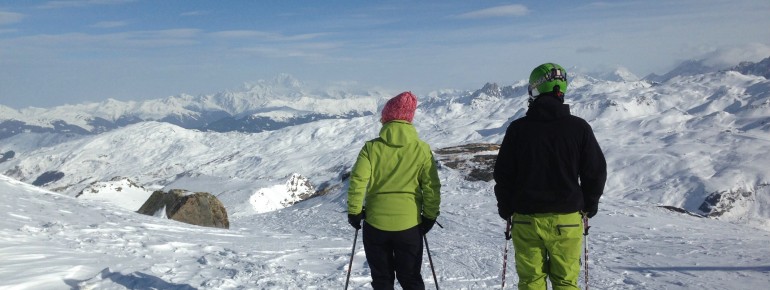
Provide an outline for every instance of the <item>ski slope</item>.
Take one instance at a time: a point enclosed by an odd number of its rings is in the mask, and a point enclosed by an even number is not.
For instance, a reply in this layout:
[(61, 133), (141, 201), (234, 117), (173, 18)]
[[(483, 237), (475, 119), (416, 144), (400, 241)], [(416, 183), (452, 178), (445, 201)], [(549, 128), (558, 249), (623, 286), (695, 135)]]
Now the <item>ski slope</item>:
[[(317, 198), (269, 214), (255, 215), (234, 220), (230, 230), (199, 227), (135, 213), (104, 202), (76, 199), (37, 188), (0, 175), (0, 189), (3, 217), (0, 221), (0, 289), (339, 289), (344, 286), (354, 233), (345, 220), (343, 191)], [(770, 233), (746, 227), (674, 212), (646, 203), (616, 200), (602, 202), (600, 213), (589, 222), (592, 227), (588, 237), (590, 285), (591, 289), (763, 289), (770, 281), (770, 258), (765, 247), (770, 241)], [(501, 280), (504, 222), (496, 215), (491, 182), (465, 182), (457, 172), (444, 168), (440, 173), (445, 187), (440, 222), (445, 228), (436, 228), (427, 235), (439, 284), (442, 289), (500, 289)], [(351, 289), (370, 289), (369, 271), (359, 237), (352, 268)], [(435, 288), (426, 256), (424, 256), (423, 275), (427, 289)], [(513, 289), (517, 279), (511, 255), (506, 289)]]

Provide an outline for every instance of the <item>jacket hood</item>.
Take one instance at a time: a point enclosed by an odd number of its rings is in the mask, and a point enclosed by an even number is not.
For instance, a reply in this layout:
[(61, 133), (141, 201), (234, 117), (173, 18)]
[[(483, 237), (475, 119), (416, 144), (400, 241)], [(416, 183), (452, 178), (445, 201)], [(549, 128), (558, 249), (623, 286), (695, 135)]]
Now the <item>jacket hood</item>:
[(570, 115), (569, 105), (563, 104), (563, 99), (561, 99), (557, 96), (553, 95), (544, 95), (539, 97), (534, 101), (531, 104), (526, 114), (526, 116), (539, 121), (547, 121), (559, 119)]
[(419, 140), (417, 132), (413, 125), (407, 121), (396, 120), (385, 123), (381, 129), (379, 135), (384, 142), (390, 146), (401, 147)]

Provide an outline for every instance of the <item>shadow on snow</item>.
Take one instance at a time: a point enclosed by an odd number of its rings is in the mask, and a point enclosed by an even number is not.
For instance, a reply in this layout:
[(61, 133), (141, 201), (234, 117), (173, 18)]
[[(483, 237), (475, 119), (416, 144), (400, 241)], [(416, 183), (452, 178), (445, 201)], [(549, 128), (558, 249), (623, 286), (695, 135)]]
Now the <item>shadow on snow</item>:
[(766, 272), (770, 272), (770, 266), (669, 266), (667, 267), (618, 267), (621, 269), (633, 271), (699, 271), (747, 271)]
[[(84, 282), (97, 279), (96, 281), (106, 280), (110, 280), (116, 284), (122, 285), (128, 289), (141, 290), (167, 289), (170, 290), (194, 290), (198, 289), (189, 285), (169, 283), (157, 277), (139, 272), (135, 272), (128, 274), (124, 274), (117, 272), (111, 272), (109, 268), (105, 268), (95, 278), (84, 280), (63, 280), (67, 285), (71, 287), (71, 290), (79, 290), (91, 283), (82, 283)], [(84, 289), (92, 289), (87, 287)]]

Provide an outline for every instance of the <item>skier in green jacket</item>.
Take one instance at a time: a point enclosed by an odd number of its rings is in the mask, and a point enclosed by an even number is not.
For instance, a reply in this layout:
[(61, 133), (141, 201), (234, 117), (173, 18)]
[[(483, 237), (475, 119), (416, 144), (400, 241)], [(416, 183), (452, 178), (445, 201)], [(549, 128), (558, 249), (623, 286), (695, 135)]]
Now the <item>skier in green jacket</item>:
[(580, 259), (583, 228), (581, 212), (590, 218), (597, 214), (599, 201), (603, 192), (607, 174), (605, 158), (589, 124), (585, 120), (570, 114), (569, 106), (564, 103), (564, 95), (567, 89), (567, 73), (560, 65), (547, 63), (535, 68), (529, 77), (529, 108), (525, 116), (512, 122), (508, 127), (499, 151), (494, 170), (495, 192), (500, 217), (511, 223), (511, 234), (515, 251), (516, 269), (519, 277), (518, 290), (546, 290), (546, 278), (551, 280), (553, 290), (578, 289), (577, 283), (580, 270)]
[[(412, 122), (417, 105), (417, 98), (409, 92), (404, 92), (389, 100), (383, 109), (381, 119), (382, 126), (379, 137), (366, 142), (359, 154), (351, 173), (348, 195), (348, 221), (355, 229), (360, 229), (363, 219), (363, 241), (367, 260), (371, 271), (373, 289), (393, 289), (395, 277), (403, 289), (425, 289), (421, 274), (423, 245), (421, 237), (430, 231), (439, 215), (440, 195), (440, 183), (435, 160), (429, 145), (420, 139)], [(366, 210), (364, 214), (363, 208), (364, 202)]]

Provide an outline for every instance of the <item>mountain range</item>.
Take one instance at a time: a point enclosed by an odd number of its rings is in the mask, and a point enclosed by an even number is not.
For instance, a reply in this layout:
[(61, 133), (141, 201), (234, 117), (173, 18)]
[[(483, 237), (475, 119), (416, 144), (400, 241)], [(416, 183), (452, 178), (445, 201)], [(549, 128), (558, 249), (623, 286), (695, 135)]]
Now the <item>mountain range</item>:
[(371, 114), (370, 109), (377, 98), (386, 97), (380, 92), (374, 91), (368, 92), (342, 91), (338, 88), (319, 90), (307, 89), (304, 84), (289, 75), (283, 74), (270, 81), (261, 80), (253, 83), (248, 83), (239, 91), (226, 91), (210, 95), (193, 96), (184, 94), (155, 100), (141, 101), (121, 101), (110, 99), (102, 102), (60, 106), (52, 108), (26, 108), (18, 110), (0, 105), (0, 140), (24, 132), (47, 133), (71, 133), (83, 135), (96, 134), (146, 121), (156, 121), (174, 124), (182, 128), (221, 132), (237, 131), (244, 132), (259, 132), (278, 129), (322, 119), (349, 118)]
[[(106, 102), (49, 108), (0, 109), (2, 124), (19, 124), (0, 138), (0, 195), (4, 216), (0, 221), (0, 289), (331, 289), (343, 287), (348, 269), (352, 288), (370, 288), (370, 272), (360, 239), (346, 222), (346, 192), (350, 168), (365, 141), (376, 137), (380, 128), (377, 112), (392, 93), (355, 90), (311, 90), (287, 75), (246, 85), (241, 91), (194, 97), (184, 95), (143, 102)], [(759, 63), (744, 63), (731, 70), (689, 71), (683, 68), (661, 80), (638, 79), (624, 69), (601, 75), (571, 75), (566, 100), (572, 113), (589, 121), (607, 158), (609, 173), (605, 192), (585, 243), (585, 258), (579, 284), (601, 289), (760, 289), (769, 283), (770, 259), (764, 248), (770, 240), (770, 92), (766, 59)], [(511, 247), (503, 235), (504, 222), (497, 216), (490, 171), (507, 126), (527, 113), (526, 80), (507, 85), (488, 83), (477, 90), (441, 90), (418, 96), (419, 105), (413, 122), (421, 138), (430, 144), (438, 161), (442, 188), (440, 227), (426, 235), (442, 289), (499, 289), (504, 246)], [(231, 222), (228, 230), (200, 227), (134, 212), (152, 191), (172, 189), (214, 193), (224, 204)], [(514, 262), (508, 253), (508, 283), (515, 285)], [(425, 258), (422, 274), (428, 288), (434, 284)], [(232, 121), (217, 131), (209, 126), (220, 121), (216, 116)]]
[[(94, 184), (124, 177), (148, 190), (179, 188), (195, 191), (207, 191), (217, 195), (236, 216), (256, 214), (289, 206), (314, 194), (297, 194), (311, 189), (321, 192), (345, 186), (345, 177), (363, 141), (376, 137), (378, 129), (377, 110), (392, 95), (378, 91), (310, 90), (291, 76), (283, 75), (271, 81), (261, 81), (245, 85), (243, 90), (195, 97), (184, 95), (142, 102), (107, 101), (100, 103), (16, 110), (2, 107), (0, 174), (72, 196), (86, 192)], [(573, 114), (590, 121), (606, 154), (611, 172), (607, 186), (607, 196), (648, 202), (680, 208), (693, 213), (770, 228), (770, 173), (766, 168), (770, 146), (770, 84), (766, 78), (768, 58), (758, 63), (743, 63), (734, 69), (701, 72), (702, 66), (687, 63), (668, 74), (664, 82), (624, 78), (607, 80), (579, 74), (571, 76), (567, 100)], [(415, 123), (421, 137), (438, 149), (472, 143), (499, 144), (509, 122), (526, 114), (526, 81), (520, 81), (510, 85), (486, 84), (476, 91), (440, 90), (421, 96)], [(307, 180), (305, 189), (289, 189), (292, 180)], [(620, 69), (614, 76), (633, 75)], [(279, 197), (265, 198), (268, 193)]]

